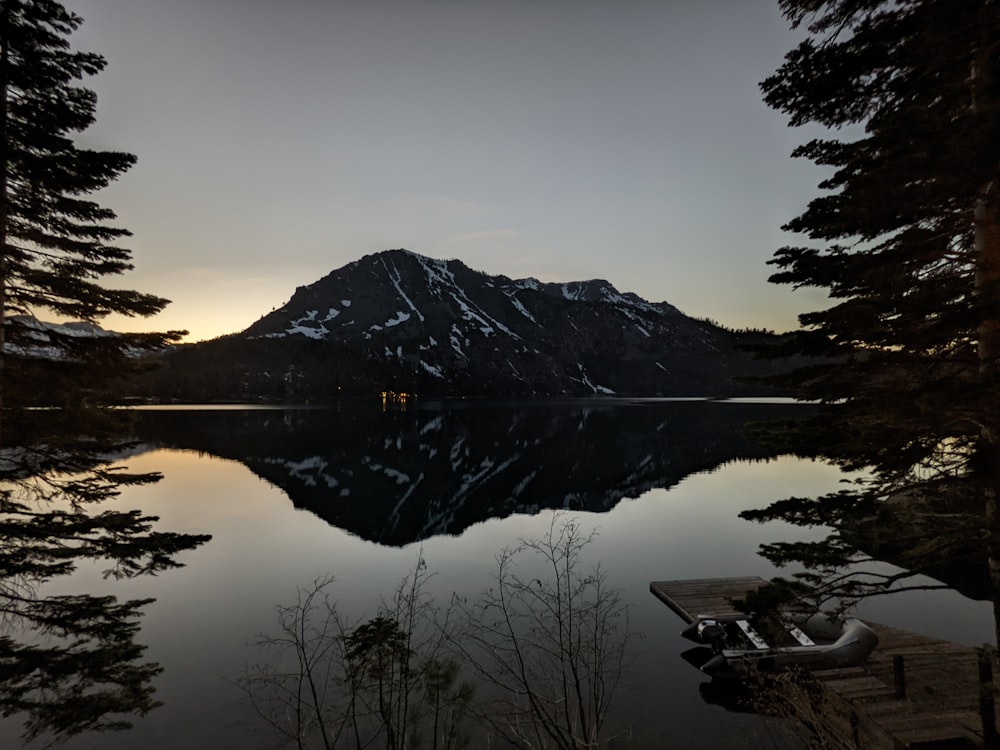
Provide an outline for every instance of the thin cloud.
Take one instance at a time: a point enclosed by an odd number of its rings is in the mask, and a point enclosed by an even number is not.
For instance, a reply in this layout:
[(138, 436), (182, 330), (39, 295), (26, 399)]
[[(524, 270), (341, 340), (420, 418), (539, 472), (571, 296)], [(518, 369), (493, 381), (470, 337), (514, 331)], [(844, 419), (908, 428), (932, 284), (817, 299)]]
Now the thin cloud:
[(404, 206), (422, 214), (430, 213), (434, 215), (454, 217), (458, 216), (463, 217), (473, 216), (480, 217), (495, 213), (498, 209), (496, 206), (471, 200), (440, 194), (416, 192), (404, 192), (398, 196)]
[(513, 229), (498, 229), (496, 230), (485, 230), (461, 234), (445, 239), (445, 245), (452, 245), (490, 241), (505, 239), (516, 239), (521, 237), (521, 233), (517, 230)]
[(178, 270), (174, 275), (195, 279), (211, 281), (219, 286), (230, 287), (241, 287), (274, 284), (275, 280), (275, 275), (245, 276), (232, 276), (232, 268), (224, 267), (188, 266)]

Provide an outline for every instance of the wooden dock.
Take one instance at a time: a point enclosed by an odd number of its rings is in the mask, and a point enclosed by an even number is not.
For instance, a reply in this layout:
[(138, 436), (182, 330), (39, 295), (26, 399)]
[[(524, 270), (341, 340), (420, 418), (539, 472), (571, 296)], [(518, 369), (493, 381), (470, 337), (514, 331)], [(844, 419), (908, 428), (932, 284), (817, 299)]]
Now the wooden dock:
[[(947, 748), (997, 748), (995, 708), (991, 686), (981, 691), (980, 659), (973, 648), (869, 622), (878, 635), (880, 643), (864, 665), (850, 668), (812, 671), (811, 686), (793, 689), (783, 702), (796, 718), (821, 729), (831, 748), (861, 748), (878, 750), (943, 750)], [(763, 579), (744, 577), (651, 582), (650, 590), (688, 624), (701, 614), (736, 613), (731, 602), (764, 583)]]

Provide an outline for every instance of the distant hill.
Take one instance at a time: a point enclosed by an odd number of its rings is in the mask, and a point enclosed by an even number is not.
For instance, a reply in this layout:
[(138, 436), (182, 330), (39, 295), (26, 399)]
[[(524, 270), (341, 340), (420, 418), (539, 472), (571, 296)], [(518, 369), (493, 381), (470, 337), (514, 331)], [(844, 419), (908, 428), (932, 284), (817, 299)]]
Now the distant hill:
[(615, 395), (641, 396), (730, 395), (746, 391), (733, 377), (761, 373), (775, 364), (756, 361), (738, 347), (763, 335), (740, 334), (688, 317), (666, 302), (652, 303), (601, 280), (557, 284), (481, 273), (456, 260), (440, 261), (401, 249), (368, 255), (335, 271), (312, 284), (298, 288), (287, 303), (238, 334), (173, 350), (166, 358), (166, 367), (145, 377), (135, 385), (136, 394), (171, 399), (266, 399), (321, 400), (348, 394), (369, 394), (385, 390), (433, 396), (500, 396)]

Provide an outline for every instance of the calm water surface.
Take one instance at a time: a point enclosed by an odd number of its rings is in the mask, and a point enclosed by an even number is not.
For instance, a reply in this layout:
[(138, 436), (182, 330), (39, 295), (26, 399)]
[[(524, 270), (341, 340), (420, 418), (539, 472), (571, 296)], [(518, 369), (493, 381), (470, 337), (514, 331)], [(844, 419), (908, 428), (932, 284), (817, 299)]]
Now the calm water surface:
[[(779, 722), (727, 711), (703, 702), (698, 686), (707, 679), (678, 656), (690, 645), (677, 636), (682, 622), (647, 591), (650, 580), (777, 574), (756, 552), (762, 542), (807, 538), (810, 532), (775, 524), (757, 526), (738, 519), (739, 511), (793, 495), (817, 495), (836, 488), (841, 475), (828, 465), (786, 457), (768, 458), (739, 432), (746, 421), (787, 414), (789, 406), (766, 404), (661, 401), (653, 403), (431, 404), (405, 410), (162, 410), (141, 413), (136, 429), (144, 448), (121, 462), (132, 470), (163, 472), (161, 483), (128, 490), (114, 504), (161, 517), (160, 529), (214, 535), (209, 543), (180, 557), (187, 567), (151, 578), (122, 582), (104, 581), (100, 564), (82, 566), (71, 578), (52, 583), (50, 592), (109, 592), (121, 598), (155, 597), (146, 611), (139, 640), (148, 645), (147, 657), (166, 668), (155, 683), (161, 706), (126, 732), (84, 736), (67, 743), (68, 748), (270, 748), (278, 743), (248, 710), (236, 681), (247, 665), (267, 659), (249, 643), (275, 629), (274, 605), (293, 601), (297, 590), (328, 573), (337, 577), (333, 590), (342, 612), (357, 618), (370, 616), (412, 567), (421, 549), (432, 572), (431, 589), (442, 605), (455, 593), (472, 596), (489, 586), (496, 551), (547, 531), (554, 512), (566, 512), (600, 533), (588, 552), (587, 563), (600, 562), (633, 607), (632, 624), (642, 634), (616, 702), (615, 723), (631, 732), (634, 747), (773, 748), (790, 746)], [(867, 604), (862, 616), (973, 645), (991, 639), (991, 607), (947, 591)], [(0, 722), (0, 747), (19, 747), (17, 718)]]

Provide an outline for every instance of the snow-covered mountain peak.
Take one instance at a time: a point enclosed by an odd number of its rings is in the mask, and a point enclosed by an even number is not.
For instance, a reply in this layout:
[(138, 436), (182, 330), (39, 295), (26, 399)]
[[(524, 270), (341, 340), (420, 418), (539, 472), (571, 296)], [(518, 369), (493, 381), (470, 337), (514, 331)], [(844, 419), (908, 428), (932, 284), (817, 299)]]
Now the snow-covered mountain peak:
[(362, 359), (381, 373), (405, 373), (421, 391), (531, 393), (674, 393), (679, 381), (705, 380), (699, 372), (733, 351), (730, 334), (701, 321), (692, 320), (665, 302), (651, 303), (632, 293), (620, 291), (606, 279), (569, 282), (543, 282), (535, 278), (514, 279), (477, 272), (458, 260), (435, 259), (400, 248), (365, 256), (296, 291), (287, 303), (236, 336), (248, 341), (315, 342)]

